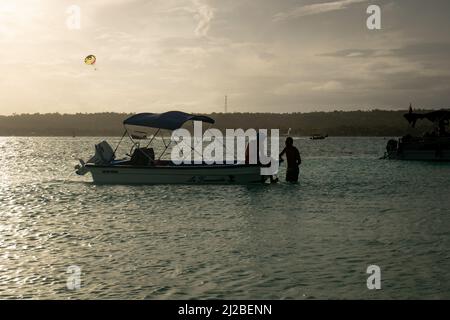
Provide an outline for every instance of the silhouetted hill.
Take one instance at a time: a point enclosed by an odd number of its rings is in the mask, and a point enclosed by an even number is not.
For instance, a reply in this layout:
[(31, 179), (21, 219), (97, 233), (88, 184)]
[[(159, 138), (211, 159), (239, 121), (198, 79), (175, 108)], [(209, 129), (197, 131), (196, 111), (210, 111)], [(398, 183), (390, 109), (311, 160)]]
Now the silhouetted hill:
[[(403, 135), (408, 128), (408, 124), (403, 117), (404, 111), (392, 111), (374, 110), (372, 111), (353, 111), (345, 112), (341, 111), (327, 112), (297, 113), (213, 113), (209, 115), (217, 121), (214, 127), (222, 130), (226, 128), (240, 128), (244, 129), (251, 128), (280, 128), (280, 134), (286, 133), (291, 127), (291, 135), (302, 136), (308, 136), (315, 133), (324, 134), (326, 133), (331, 136), (396, 136)], [(0, 116), (0, 136), (120, 136), (123, 132), (122, 121), (130, 115), (122, 113), (64, 114), (54, 113), (50, 114), (26, 114), (7, 116)], [(422, 123), (418, 127), (423, 129), (428, 128), (430, 124)]]

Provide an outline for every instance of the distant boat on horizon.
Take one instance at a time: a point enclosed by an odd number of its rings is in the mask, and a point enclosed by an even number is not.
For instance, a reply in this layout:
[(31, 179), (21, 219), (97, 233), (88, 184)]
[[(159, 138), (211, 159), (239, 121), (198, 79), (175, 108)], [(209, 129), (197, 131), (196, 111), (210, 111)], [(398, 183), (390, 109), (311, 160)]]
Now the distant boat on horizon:
[(327, 138), (328, 136), (328, 134), (324, 135), (318, 134), (314, 134), (309, 138), (312, 140), (323, 140)]

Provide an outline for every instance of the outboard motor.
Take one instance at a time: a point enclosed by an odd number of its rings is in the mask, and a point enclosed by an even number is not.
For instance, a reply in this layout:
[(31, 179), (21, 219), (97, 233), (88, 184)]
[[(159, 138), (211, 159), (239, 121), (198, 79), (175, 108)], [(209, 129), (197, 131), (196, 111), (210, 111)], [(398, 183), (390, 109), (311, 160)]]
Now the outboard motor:
[(102, 142), (94, 146), (96, 151), (95, 156), (91, 158), (88, 162), (89, 163), (94, 163), (100, 165), (104, 164), (108, 164), (113, 161), (115, 157), (114, 152), (111, 146), (106, 141), (102, 141)]
[(393, 153), (393, 152), (397, 151), (398, 145), (398, 141), (393, 139), (392, 139), (387, 142), (386, 150), (388, 155)]
[[(99, 165), (109, 164), (114, 160), (115, 156), (114, 152), (111, 146), (105, 141), (103, 141), (95, 146), (95, 155), (86, 162), (89, 163)], [(75, 166), (76, 172), (79, 175), (84, 175), (89, 171), (85, 166), (86, 163), (81, 159), (79, 159), (80, 165)]]

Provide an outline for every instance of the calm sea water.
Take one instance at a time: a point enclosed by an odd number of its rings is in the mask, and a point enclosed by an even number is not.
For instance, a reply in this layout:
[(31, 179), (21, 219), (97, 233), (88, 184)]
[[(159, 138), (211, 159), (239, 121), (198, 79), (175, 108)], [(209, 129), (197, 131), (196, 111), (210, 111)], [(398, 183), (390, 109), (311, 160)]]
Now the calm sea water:
[[(89, 176), (79, 177), (71, 173), (78, 157), (86, 158), (93, 153), (93, 144), (99, 142), (99, 138), (16, 138), (2, 137), (0, 144), (0, 298), (65, 299), (93, 298), (149, 299), (220, 298), (265, 299), (450, 298), (450, 164), (378, 160), (383, 153), (386, 140), (382, 138), (330, 138), (324, 141), (294, 140), (302, 154), (301, 183), (293, 185), (282, 182), (276, 185), (248, 186), (99, 186), (91, 184)], [(381, 267), (382, 290), (367, 290), (367, 267), (373, 264)], [(67, 289), (68, 269), (72, 264), (81, 268), (81, 287), (77, 290)]]

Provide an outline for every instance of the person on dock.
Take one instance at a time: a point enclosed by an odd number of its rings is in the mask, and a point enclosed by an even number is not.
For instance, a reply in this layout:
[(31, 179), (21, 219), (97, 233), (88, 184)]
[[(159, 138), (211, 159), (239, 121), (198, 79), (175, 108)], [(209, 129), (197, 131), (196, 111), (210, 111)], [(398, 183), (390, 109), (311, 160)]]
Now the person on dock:
[(287, 164), (286, 177), (286, 181), (291, 182), (298, 182), (299, 171), (299, 167), (301, 163), (301, 158), (299, 150), (293, 145), (293, 137), (287, 137), (285, 143), (285, 147), (279, 156), (281, 161), (283, 161), (283, 155), (286, 154)]

